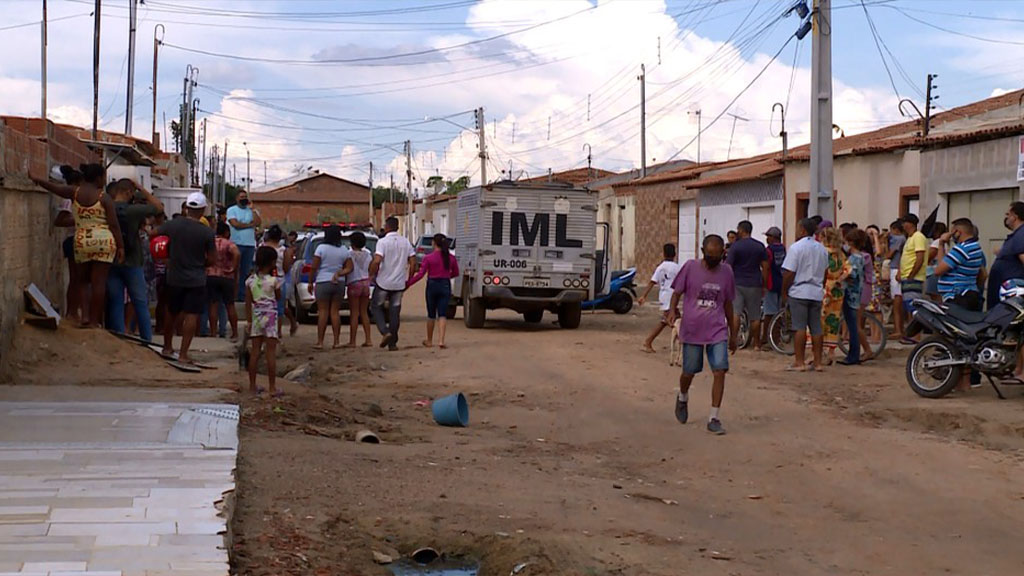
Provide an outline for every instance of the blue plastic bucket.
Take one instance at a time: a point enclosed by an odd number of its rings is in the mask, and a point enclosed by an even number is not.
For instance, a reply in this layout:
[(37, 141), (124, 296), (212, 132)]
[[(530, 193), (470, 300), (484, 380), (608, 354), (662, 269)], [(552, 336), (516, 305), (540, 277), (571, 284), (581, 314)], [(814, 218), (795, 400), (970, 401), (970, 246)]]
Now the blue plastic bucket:
[(432, 403), (432, 410), (433, 416), (436, 422), (443, 426), (466, 427), (469, 423), (468, 403), (463, 393), (460, 393), (436, 399)]

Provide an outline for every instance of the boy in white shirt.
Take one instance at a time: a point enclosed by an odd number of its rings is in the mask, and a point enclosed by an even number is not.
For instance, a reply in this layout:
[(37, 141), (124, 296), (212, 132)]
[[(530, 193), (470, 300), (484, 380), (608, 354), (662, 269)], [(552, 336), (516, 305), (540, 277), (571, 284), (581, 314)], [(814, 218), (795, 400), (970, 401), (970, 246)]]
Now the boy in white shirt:
[(657, 285), (659, 289), (659, 299), (661, 315), (660, 321), (647, 338), (644, 344), (643, 351), (649, 353), (654, 353), (653, 342), (668, 325), (668, 321), (673, 291), (672, 285), (680, 269), (680, 265), (676, 261), (676, 246), (670, 243), (663, 246), (664, 261), (656, 269), (644, 294), (638, 299), (638, 303), (642, 306), (653, 287)]

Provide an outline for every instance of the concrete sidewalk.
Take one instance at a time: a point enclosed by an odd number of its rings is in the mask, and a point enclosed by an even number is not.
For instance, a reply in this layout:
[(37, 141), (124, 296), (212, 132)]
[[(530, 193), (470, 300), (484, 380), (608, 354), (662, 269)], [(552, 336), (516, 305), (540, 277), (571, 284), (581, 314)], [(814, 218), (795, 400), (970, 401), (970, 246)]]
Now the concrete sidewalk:
[(237, 451), (238, 406), (207, 404), (55, 402), (0, 402), (0, 574), (153, 576), (173, 573), (179, 576), (222, 576), (230, 573), (225, 538)]

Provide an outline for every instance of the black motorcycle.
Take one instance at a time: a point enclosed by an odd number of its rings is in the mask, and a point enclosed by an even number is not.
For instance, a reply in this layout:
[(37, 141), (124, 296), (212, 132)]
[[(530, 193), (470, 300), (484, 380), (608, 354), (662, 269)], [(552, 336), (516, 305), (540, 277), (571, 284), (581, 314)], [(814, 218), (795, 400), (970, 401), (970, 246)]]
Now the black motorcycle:
[(912, 390), (920, 396), (928, 398), (941, 398), (954, 389), (959, 383), (964, 370), (975, 370), (987, 378), (1000, 398), (1005, 398), (995, 381), (1012, 378), (1024, 331), (1024, 287), (1007, 293), (1000, 303), (987, 312), (975, 312), (953, 305), (940, 305), (926, 299), (918, 299), (913, 302), (913, 325), (932, 333), (916, 346), (907, 359), (906, 378)]

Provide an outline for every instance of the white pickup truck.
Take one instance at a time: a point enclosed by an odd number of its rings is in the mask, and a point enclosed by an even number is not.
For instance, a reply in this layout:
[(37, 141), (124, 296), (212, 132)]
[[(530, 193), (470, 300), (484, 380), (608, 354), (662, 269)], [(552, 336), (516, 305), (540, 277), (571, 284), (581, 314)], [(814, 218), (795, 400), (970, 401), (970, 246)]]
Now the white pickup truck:
[(471, 329), (484, 326), (487, 309), (507, 308), (521, 313), (527, 322), (540, 323), (545, 311), (556, 313), (562, 329), (575, 329), (580, 325), (582, 303), (593, 298), (597, 275), (596, 230), (597, 192), (560, 183), (520, 183), (505, 181), (465, 190), (458, 195), (455, 225), (456, 253), (463, 274), (454, 281), (453, 293), (464, 308), (465, 325)]

